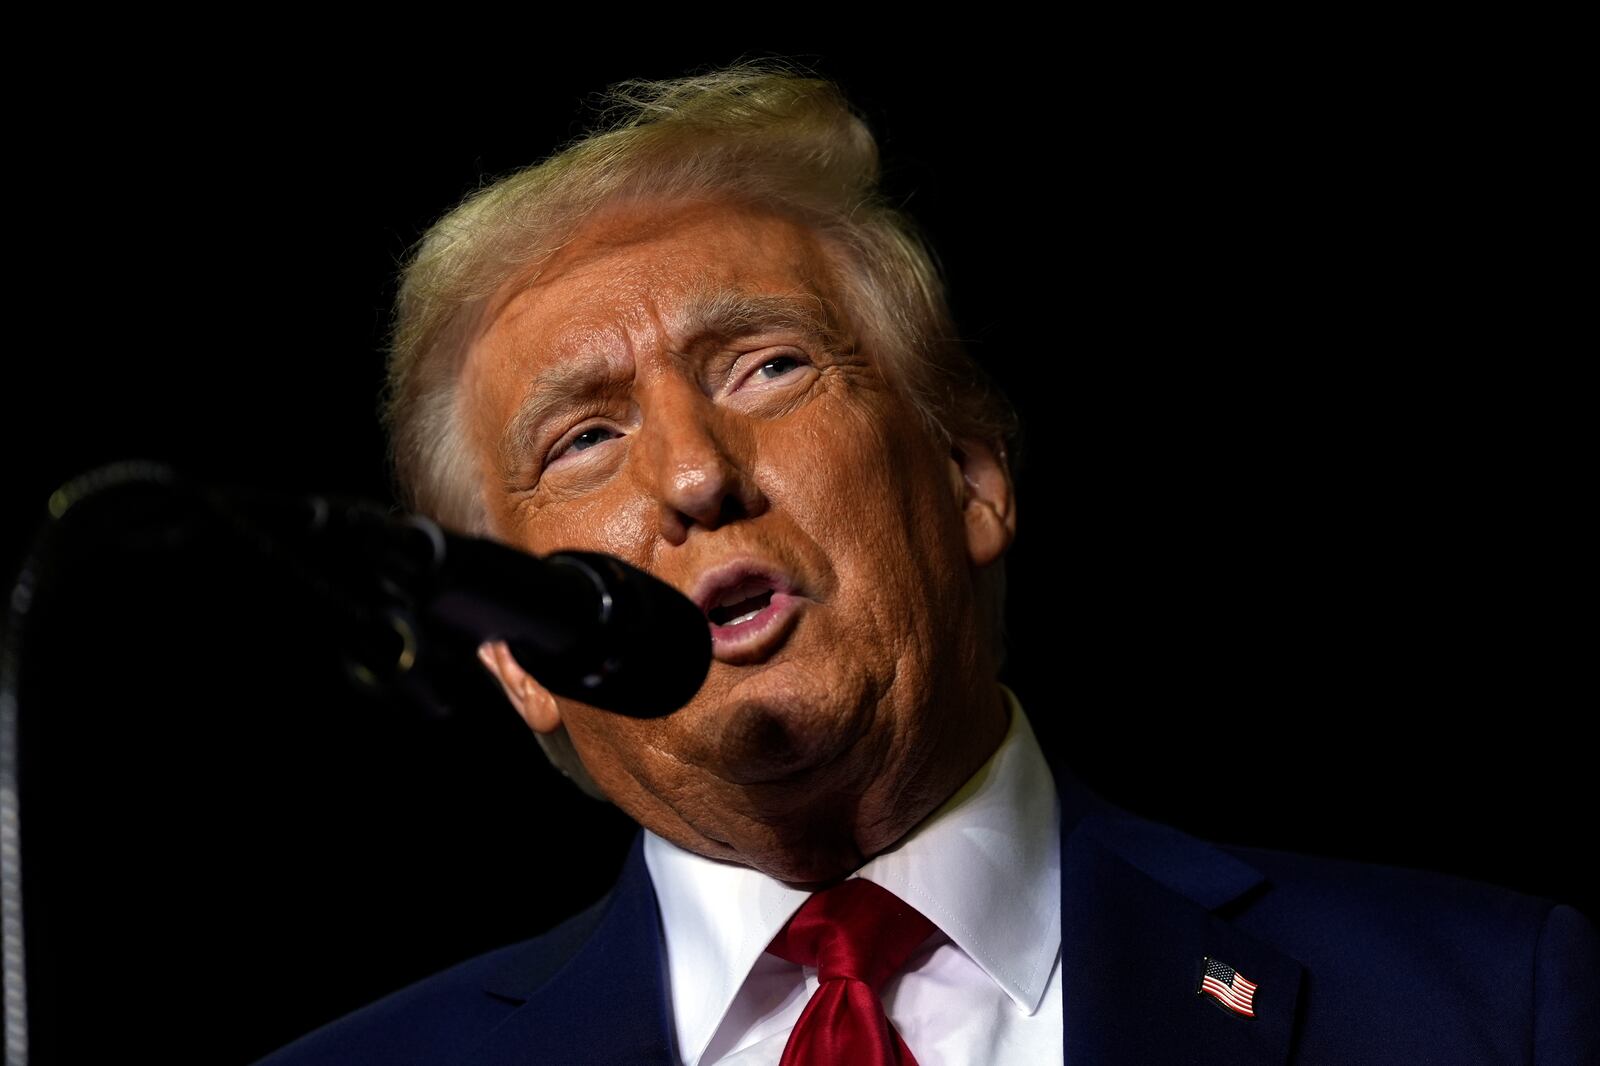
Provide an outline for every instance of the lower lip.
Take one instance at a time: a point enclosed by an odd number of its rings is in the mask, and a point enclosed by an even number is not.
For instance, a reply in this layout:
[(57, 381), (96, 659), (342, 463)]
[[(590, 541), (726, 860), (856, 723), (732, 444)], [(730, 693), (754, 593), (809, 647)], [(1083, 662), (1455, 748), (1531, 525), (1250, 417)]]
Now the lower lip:
[(752, 617), (735, 624), (725, 625), (710, 623), (714, 657), (719, 661), (737, 664), (757, 661), (774, 651), (790, 630), (799, 612), (803, 598), (787, 593), (774, 592), (767, 606)]

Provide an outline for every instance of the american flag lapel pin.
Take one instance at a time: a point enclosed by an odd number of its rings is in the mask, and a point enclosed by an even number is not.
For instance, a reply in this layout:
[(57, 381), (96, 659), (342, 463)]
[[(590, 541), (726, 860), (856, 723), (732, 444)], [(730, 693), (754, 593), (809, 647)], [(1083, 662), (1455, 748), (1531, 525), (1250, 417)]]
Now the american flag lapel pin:
[(1197, 993), (1211, 996), (1226, 1009), (1240, 1015), (1254, 1018), (1253, 997), (1257, 985), (1227, 965), (1210, 957), (1204, 957), (1202, 976)]

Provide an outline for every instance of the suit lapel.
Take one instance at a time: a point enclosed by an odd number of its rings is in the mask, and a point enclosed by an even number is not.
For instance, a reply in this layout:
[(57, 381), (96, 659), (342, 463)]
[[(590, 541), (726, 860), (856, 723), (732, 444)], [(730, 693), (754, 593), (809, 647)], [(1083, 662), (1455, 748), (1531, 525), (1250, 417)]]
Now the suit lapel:
[[(1157, 1066), (1168, 1063), (1189, 1066), (1283, 1066), (1290, 1053), (1302, 966), (1275, 949), (1241, 933), (1214, 912), (1263, 884), (1263, 876), (1249, 865), (1177, 830), (1128, 815), (1094, 796), (1058, 767), (1055, 772), (1062, 797), (1062, 947), (1065, 1061), (1071, 1066)], [(1199, 991), (1203, 957), (1223, 962), (1256, 985), (1252, 1017), (1237, 1015)]]
[(663, 942), (655, 894), (643, 856), (643, 834), (637, 835), (618, 883), (598, 913), (597, 922), (585, 938), (580, 927), (570, 957), (559, 951), (541, 962), (513, 958), (506, 969), (489, 983), (489, 991), (501, 997), (526, 1001), (462, 1060), (459, 1066), (525, 1066), (533, 1062), (544, 1064), (585, 1063), (667, 1064), (676, 1062), (670, 1032)]
[[(1054, 773), (1061, 799), (1064, 1052), (1068, 1066), (1283, 1066), (1290, 1053), (1303, 967), (1273, 948), (1238, 931), (1216, 913), (1264, 882), (1255, 868), (1179, 831), (1129, 815), (1091, 793), (1059, 765)], [(663, 942), (655, 893), (643, 858), (642, 833), (635, 841), (616, 887), (589, 922), (578, 922), (570, 932), (570, 949), (508, 959), (506, 968), (488, 983), (491, 993), (523, 1004), (460, 1061), (460, 1066), (523, 1066), (527, 1063), (674, 1063)], [(1233, 1014), (1197, 991), (1206, 955), (1223, 962), (1257, 985), (1251, 1018)]]

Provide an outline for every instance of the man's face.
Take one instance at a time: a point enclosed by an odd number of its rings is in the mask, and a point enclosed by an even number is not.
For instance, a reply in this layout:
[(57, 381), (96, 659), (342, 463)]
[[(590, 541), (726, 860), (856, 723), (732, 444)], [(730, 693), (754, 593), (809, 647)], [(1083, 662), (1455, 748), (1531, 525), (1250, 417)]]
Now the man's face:
[(566, 728), (596, 783), (635, 820), (692, 851), (757, 867), (788, 882), (841, 876), (896, 839), (962, 782), (992, 750), (1005, 725), (972, 574), (1002, 553), (1010, 537), (1009, 495), (993, 504), (993, 464), (975, 472), (971, 452), (938, 445), (905, 397), (887, 382), (874, 352), (858, 350), (818, 235), (787, 218), (749, 208), (701, 203), (617, 209), (588, 222), (533, 283), (507, 291), (468, 353), (462, 402), (484, 481), (491, 535), (536, 554), (574, 548), (610, 553), (654, 574), (708, 608), (716, 661), (694, 701), (666, 718), (636, 721), (549, 694), (523, 677), (501, 647), (491, 665), (534, 729)]

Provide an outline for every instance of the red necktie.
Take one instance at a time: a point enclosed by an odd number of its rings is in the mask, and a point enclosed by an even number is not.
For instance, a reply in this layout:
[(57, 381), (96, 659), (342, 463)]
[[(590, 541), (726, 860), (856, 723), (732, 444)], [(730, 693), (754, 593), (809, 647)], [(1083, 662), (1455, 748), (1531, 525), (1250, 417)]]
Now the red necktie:
[(916, 1060), (884, 1014), (878, 991), (906, 962), (936, 926), (902, 899), (876, 884), (856, 877), (808, 898), (767, 950), (792, 963), (819, 968), (819, 987), (807, 1003), (786, 1044), (779, 1066), (830, 1066), (841, 1063), (863, 1066), (916, 1066)]

